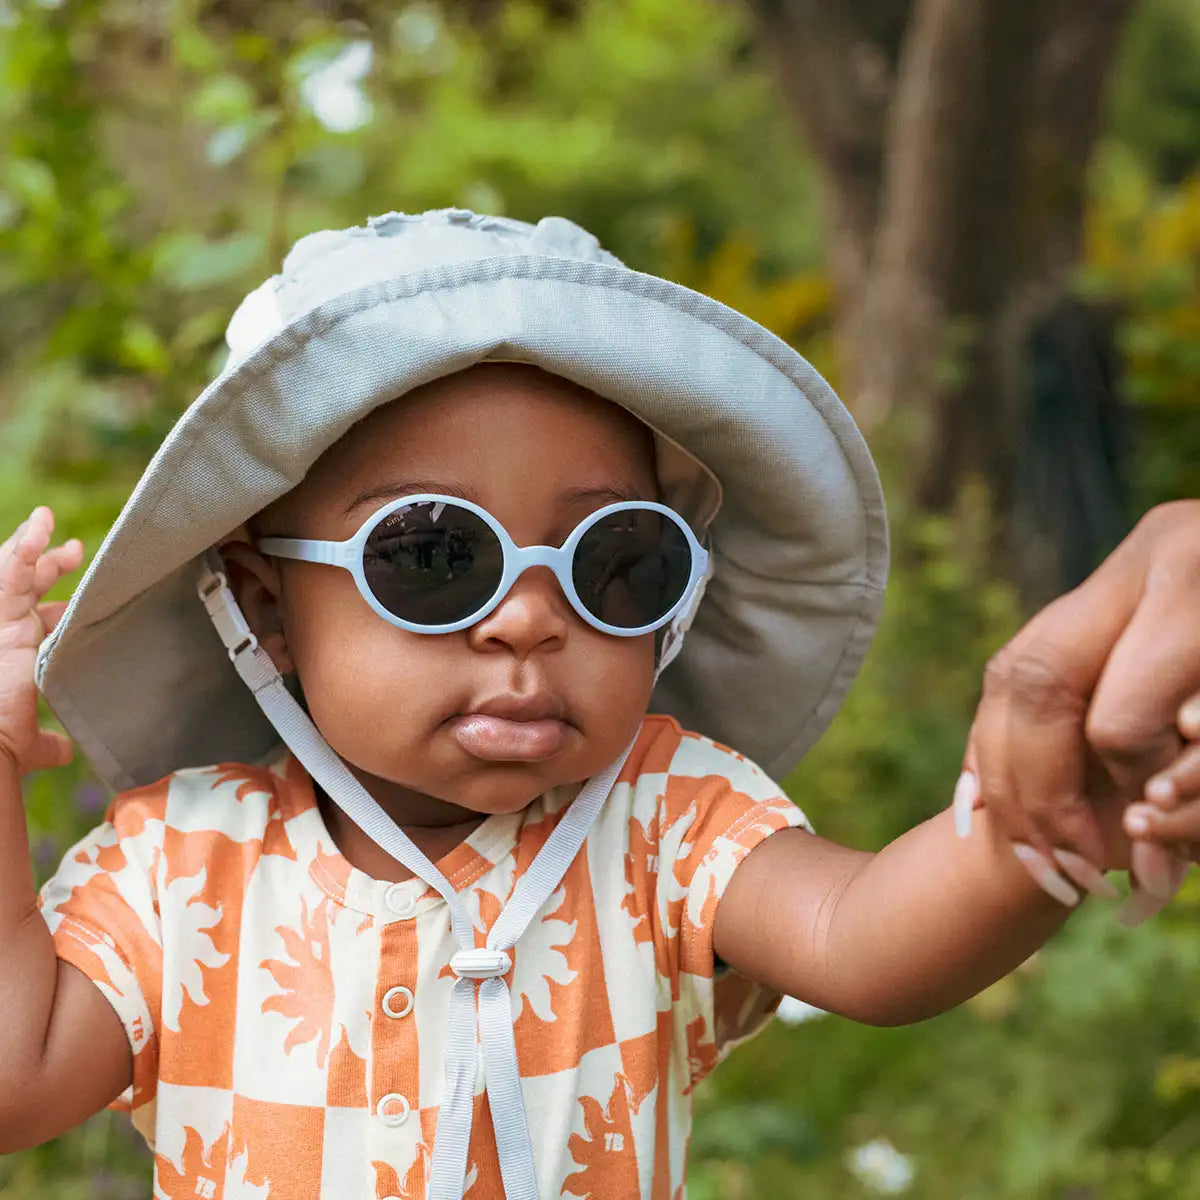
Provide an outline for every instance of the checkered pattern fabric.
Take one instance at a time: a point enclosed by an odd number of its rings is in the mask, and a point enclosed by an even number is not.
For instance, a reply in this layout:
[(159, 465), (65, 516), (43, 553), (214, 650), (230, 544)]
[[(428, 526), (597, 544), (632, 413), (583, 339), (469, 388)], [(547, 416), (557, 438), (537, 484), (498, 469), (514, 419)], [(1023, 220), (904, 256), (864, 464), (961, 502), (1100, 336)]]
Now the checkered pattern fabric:
[[(134, 1054), (134, 1082), (123, 1101), (156, 1156), (154, 1196), (208, 1200), (380, 1200), (423, 1196), (437, 1116), (453, 941), (445, 901), (417, 878), (388, 884), (349, 866), (327, 833), (307, 774), (282, 750), (261, 766), (234, 764), (175, 772), (159, 783), (118, 795), (101, 825), (71, 850), (40, 898), (60, 956), (93, 979), (123, 1020)], [(717, 904), (738, 862), (769, 833), (806, 822), (775, 784), (746, 759), (661, 717), (648, 717), (617, 784), (558, 890), (516, 945), (510, 976), (517, 1051), (542, 1196), (682, 1198), (692, 1090), (731, 1046), (763, 1026), (779, 996), (715, 966), (711, 932)], [(491, 816), (437, 865), (463, 897), (481, 945), (514, 886), (562, 815), (576, 789), (558, 789), (518, 814)], [(480, 1071), (468, 1165), (465, 1200), (503, 1200), (497, 1154)]]

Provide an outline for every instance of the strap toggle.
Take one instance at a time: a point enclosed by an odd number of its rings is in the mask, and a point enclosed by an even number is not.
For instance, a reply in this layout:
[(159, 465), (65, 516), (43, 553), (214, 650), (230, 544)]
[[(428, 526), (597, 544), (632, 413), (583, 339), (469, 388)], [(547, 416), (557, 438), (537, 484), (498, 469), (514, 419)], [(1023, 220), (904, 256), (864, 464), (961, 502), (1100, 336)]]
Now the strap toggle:
[(230, 659), (235, 661), (240, 654), (248, 650), (252, 652), (259, 646), (257, 638), (248, 625), (229, 587), (224, 572), (203, 571), (197, 590), (209, 616), (229, 654)]
[(479, 980), (504, 976), (511, 968), (512, 964), (510, 956), (504, 951), (485, 948), (458, 950), (450, 960), (450, 967), (459, 978)]

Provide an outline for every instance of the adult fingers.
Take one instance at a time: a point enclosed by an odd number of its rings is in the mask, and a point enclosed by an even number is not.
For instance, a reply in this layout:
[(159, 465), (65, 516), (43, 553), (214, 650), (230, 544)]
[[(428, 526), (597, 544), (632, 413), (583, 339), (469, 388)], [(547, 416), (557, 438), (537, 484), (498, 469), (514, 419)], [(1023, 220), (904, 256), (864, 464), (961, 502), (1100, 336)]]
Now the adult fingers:
[[(1000, 831), (1010, 838), (1014, 855), (1038, 885), (1056, 900), (1068, 906), (1077, 904), (1080, 896), (1055, 867), (1056, 862), (1072, 875), (1079, 868), (1078, 856), (1069, 856), (1066, 862), (1057, 856), (1055, 847), (1045, 843), (1039, 831), (1016, 801), (1012, 783), (1006, 772), (1007, 760), (1003, 746), (1005, 734), (1005, 708), (996, 702), (981, 706), (969, 736), (963, 771), (955, 788), (953, 803), (956, 830), (960, 836), (969, 836), (973, 809), (986, 804)], [(985, 694), (998, 682), (985, 678)]]
[(1134, 885), (1156, 898), (1168, 901), (1175, 895), (1181, 882), (1178, 867), (1179, 856), (1166, 846), (1149, 841), (1140, 840), (1134, 842), (1131, 851), (1131, 877)]
[(1200, 688), (1200, 623), (1195, 618), (1195, 599), (1200, 590), (1200, 501), (1158, 509), (1151, 527), (1156, 536), (1141, 595), (1133, 615), (1115, 643), (1097, 683), (1087, 719), (1087, 738), (1118, 786), (1130, 793), (1140, 792), (1149, 777), (1177, 757), (1182, 746), (1178, 725), (1180, 707)]
[[(1016, 825), (1015, 811), (1021, 811), (1026, 841), (1044, 853), (1059, 845), (1100, 865), (1104, 843), (1084, 789), (1087, 752), (1085, 724), (1088, 701), (1107, 654), (1121, 627), (1115, 617), (1106, 623), (1085, 619), (1095, 604), (1077, 591), (1061, 598), (1033, 618), (988, 664), (977, 721), (980, 734), (977, 752), (981, 768), (981, 789), (988, 806), (1004, 814), (1005, 828)], [(1008, 800), (1000, 800), (991, 786), (1009, 788)]]
[(1010, 773), (1006, 697), (1002, 692), (1003, 682), (990, 663), (984, 678), (983, 695), (972, 725), (964, 758), (964, 770), (955, 791), (956, 827), (969, 829), (966, 812), (978, 805), (989, 809), (1000, 831), (1012, 841), (1025, 842), (1046, 855), (1053, 851), (1028, 816), (1017, 803)]
[[(1120, 922), (1128, 926), (1135, 926), (1163, 910), (1180, 890), (1190, 865), (1188, 857), (1167, 851), (1165, 847), (1146, 842), (1135, 842), (1132, 851), (1131, 875), (1134, 885), (1131, 895), (1117, 915)], [(1150, 878), (1155, 882), (1153, 888), (1147, 885)]]

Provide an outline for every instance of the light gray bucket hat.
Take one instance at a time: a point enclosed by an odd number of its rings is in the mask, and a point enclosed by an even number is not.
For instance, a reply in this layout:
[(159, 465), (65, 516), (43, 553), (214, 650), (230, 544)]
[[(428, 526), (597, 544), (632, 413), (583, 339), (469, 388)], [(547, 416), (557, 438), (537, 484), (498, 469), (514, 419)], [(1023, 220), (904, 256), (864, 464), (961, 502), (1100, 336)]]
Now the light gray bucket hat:
[[(247, 519), (297, 484), (320, 453), (374, 407), (426, 382), (486, 360), (527, 361), (621, 404), (659, 433), (660, 465), (670, 474), (668, 447), (675, 442), (719, 479), (724, 501), (706, 533), (714, 573), (679, 658), (657, 685), (652, 707), (744, 753), (778, 778), (792, 768), (832, 719), (868, 648), (882, 600), (887, 554), (883, 500), (869, 453), (851, 418), (822, 378), (789, 346), (757, 324), (707, 296), (624, 267), (581, 228), (557, 217), (530, 224), (453, 209), (414, 216), (391, 214), (350, 230), (318, 232), (297, 242), (280, 273), (250, 295), (231, 322), (229, 363), (177, 423), (150, 464), (39, 656), (36, 676), (47, 701), (102, 778), (116, 789), (146, 784), (184, 766), (258, 759), (280, 740), (224, 655), (195, 592), (197, 558)], [(713, 506), (702, 482), (695, 496), (666, 495), (702, 533)]]
[(301, 480), (319, 454), (372, 409), (432, 379), (492, 360), (530, 362), (626, 407), (654, 429), (662, 497), (689, 518), (708, 542), (712, 576), (703, 605), (698, 588), (666, 634), (658, 670), (679, 652), (653, 699), (687, 725), (737, 747), (777, 774), (788, 770), (830, 721), (865, 653), (882, 602), (887, 540), (880, 489), (867, 450), (847, 413), (809, 364), (766, 330), (709, 298), (622, 266), (582, 229), (555, 217), (533, 226), (451, 210), (414, 217), (392, 214), (355, 229), (311, 235), (298, 243), (277, 275), (248, 297), (230, 324), (230, 362), (168, 435), (38, 657), (38, 683), (65, 726), (107, 781), (120, 788), (152, 781), (184, 766), (258, 758), (282, 738), (323, 790), (378, 844), (444, 897), (457, 949), (448, 964), (455, 977), (446, 1016), (445, 1070), (427, 1192), (428, 1200), (462, 1200), (479, 1061), (483, 1069), (506, 1198), (540, 1200), (512, 1026), (509, 952), (560, 883), (619, 774), (629, 750), (583, 786), (525, 871), (478, 948), (461, 896), (361, 785), (323, 739), (243, 620), (212, 547)]

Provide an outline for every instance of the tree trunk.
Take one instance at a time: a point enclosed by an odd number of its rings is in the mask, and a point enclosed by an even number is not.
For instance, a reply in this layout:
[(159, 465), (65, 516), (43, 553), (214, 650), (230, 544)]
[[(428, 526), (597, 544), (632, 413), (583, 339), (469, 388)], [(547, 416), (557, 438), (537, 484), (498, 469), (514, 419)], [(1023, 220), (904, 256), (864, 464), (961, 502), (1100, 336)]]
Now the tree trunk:
[[(861, 425), (906, 465), (907, 500), (927, 509), (950, 510), (964, 482), (980, 478), (990, 490), (1012, 574), (1031, 603), (1070, 584), (1065, 565), (1078, 549), (1059, 544), (1053, 553), (1025, 554), (1012, 538), (1037, 526), (1015, 485), (1029, 412), (1028, 361), (1031, 336), (1060, 309), (1080, 247), (1086, 165), (1098, 131), (1104, 83), (1132, 0), (883, 0), (834, 6), (813, 0), (749, 0), (775, 63), (785, 97), (823, 168), (830, 220), (830, 261), (838, 302), (837, 321), (847, 399)], [(1070, 535), (1046, 528), (1051, 544)]]

